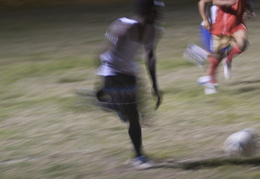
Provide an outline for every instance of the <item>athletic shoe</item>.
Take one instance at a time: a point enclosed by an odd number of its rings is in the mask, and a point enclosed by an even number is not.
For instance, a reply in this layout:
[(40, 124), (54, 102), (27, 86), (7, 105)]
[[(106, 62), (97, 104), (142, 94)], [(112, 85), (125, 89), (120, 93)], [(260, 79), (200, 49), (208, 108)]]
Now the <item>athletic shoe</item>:
[(211, 76), (204, 76), (200, 77), (197, 81), (197, 82), (199, 85), (203, 85), (204, 87), (204, 92), (206, 95), (213, 94), (217, 93), (217, 88), (218, 84), (216, 83), (212, 83), (210, 82), (212, 78)]
[(223, 61), (224, 71), (224, 75), (225, 79), (230, 79), (231, 75), (231, 61), (228, 62), (226, 57)]
[(205, 65), (205, 64), (207, 60), (208, 52), (199, 46), (191, 43), (192, 44), (189, 44), (185, 51), (183, 55), (183, 57), (189, 61), (198, 65), (201, 66)]
[(216, 83), (208, 83), (203, 86), (205, 86), (204, 91), (205, 94), (208, 95), (217, 93), (217, 88), (218, 84)]
[(208, 83), (210, 83), (210, 82), (212, 78), (211, 76), (204, 76), (200, 77), (197, 81), (197, 83), (200, 85), (204, 85)]
[(152, 167), (151, 161), (150, 163), (149, 160), (144, 156), (139, 156), (135, 158), (132, 163), (135, 168), (140, 169), (148, 169), (148, 168)]

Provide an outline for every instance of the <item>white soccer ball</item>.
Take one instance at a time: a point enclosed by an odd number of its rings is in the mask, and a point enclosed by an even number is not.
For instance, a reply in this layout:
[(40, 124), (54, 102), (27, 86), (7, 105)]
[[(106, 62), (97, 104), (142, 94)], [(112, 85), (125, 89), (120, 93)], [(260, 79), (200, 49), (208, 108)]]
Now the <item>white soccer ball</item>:
[(224, 152), (230, 157), (248, 156), (247, 157), (254, 155), (254, 154), (256, 151), (256, 142), (257, 138), (255, 133), (253, 130), (249, 129), (246, 129), (239, 131), (232, 134), (225, 140), (224, 145)]

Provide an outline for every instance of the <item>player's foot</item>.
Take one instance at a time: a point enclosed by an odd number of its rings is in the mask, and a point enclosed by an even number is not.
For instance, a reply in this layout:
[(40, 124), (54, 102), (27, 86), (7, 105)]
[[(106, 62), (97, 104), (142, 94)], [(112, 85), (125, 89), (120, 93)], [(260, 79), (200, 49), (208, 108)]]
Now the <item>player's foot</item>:
[(147, 169), (151, 167), (152, 167), (152, 163), (144, 156), (139, 156), (135, 158), (134, 158), (132, 163), (135, 168), (140, 169)]
[(203, 85), (204, 87), (204, 93), (207, 95), (213, 94), (217, 93), (217, 88), (218, 84), (216, 83), (212, 83), (211, 80), (212, 82), (212, 77), (210, 76), (204, 76), (200, 77), (197, 81), (197, 82), (199, 85)]
[(217, 88), (218, 84), (216, 83), (208, 83), (203, 86), (205, 86), (204, 91), (205, 94), (208, 95), (217, 93)]
[(201, 66), (205, 65), (205, 64), (207, 60), (208, 52), (199, 46), (194, 44), (189, 44), (185, 51), (183, 55), (185, 59), (189, 60), (189, 61), (198, 65)]
[(211, 76), (204, 76), (200, 77), (197, 81), (197, 83), (200, 85), (204, 85), (208, 83), (210, 83), (210, 82), (212, 78)]
[(231, 75), (231, 68), (232, 64), (231, 66), (231, 61), (227, 61), (227, 59), (226, 57), (223, 61), (224, 71), (224, 75), (225, 79), (230, 79)]

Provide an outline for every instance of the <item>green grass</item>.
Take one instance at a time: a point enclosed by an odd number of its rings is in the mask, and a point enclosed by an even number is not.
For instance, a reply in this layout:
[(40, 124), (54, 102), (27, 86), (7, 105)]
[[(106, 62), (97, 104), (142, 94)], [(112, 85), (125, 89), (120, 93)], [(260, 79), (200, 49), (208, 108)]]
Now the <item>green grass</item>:
[[(157, 52), (158, 62), (158, 78), (161, 89), (164, 93), (163, 103), (157, 111), (153, 111), (154, 102), (150, 94), (150, 83), (146, 76), (142, 77), (142, 82), (145, 82), (145, 107), (146, 116), (142, 122), (143, 128), (144, 148), (146, 152), (156, 163), (156, 168), (142, 171), (131, 169), (129, 162), (133, 153), (127, 130), (127, 124), (121, 123), (115, 114), (104, 111), (90, 104), (87, 98), (77, 95), (76, 90), (81, 87), (92, 89), (98, 80), (95, 74), (98, 53), (103, 47), (104, 33), (109, 23), (118, 17), (131, 15), (131, 8), (124, 4), (108, 5), (89, 5), (85, 4), (49, 5), (40, 6), (36, 4), (25, 6), (7, 7), (1, 6), (0, 28), (2, 48), (0, 50), (0, 179), (50, 179), (54, 178), (71, 179), (93, 178), (104, 179), (110, 178), (117, 179), (147, 178), (214, 179), (255, 179), (260, 177), (259, 168), (259, 150), (253, 158), (227, 158), (224, 154), (222, 149), (224, 140), (232, 133), (245, 128), (253, 128), (259, 133), (260, 126), (259, 95), (260, 84), (259, 77), (259, 30), (260, 22), (256, 19), (248, 20), (250, 47), (242, 54), (236, 58), (233, 64), (233, 71), (231, 80), (224, 80), (222, 67), (219, 71), (219, 93), (211, 96), (204, 96), (202, 87), (196, 84), (196, 79), (204, 73), (197, 67), (183, 59), (182, 55), (188, 43), (193, 42), (199, 44), (198, 33), (198, 26), (200, 19), (195, 1), (188, 5), (183, 2), (167, 1), (167, 16), (165, 24), (165, 32), (158, 46)], [(255, 2), (257, 11), (260, 6)], [(145, 70), (140, 73), (146, 75)]]

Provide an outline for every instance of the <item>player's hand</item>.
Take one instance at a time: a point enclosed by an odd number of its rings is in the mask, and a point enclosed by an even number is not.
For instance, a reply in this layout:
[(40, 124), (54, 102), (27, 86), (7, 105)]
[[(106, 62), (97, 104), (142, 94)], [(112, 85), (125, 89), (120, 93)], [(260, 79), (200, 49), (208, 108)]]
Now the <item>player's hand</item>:
[(153, 97), (154, 95), (157, 99), (156, 100), (155, 110), (157, 110), (161, 104), (162, 102), (162, 94), (161, 90), (160, 92), (156, 90), (157, 91), (153, 91)]
[(246, 18), (250, 19), (255, 17), (257, 15), (253, 12), (245, 12), (243, 15), (243, 19), (248, 19)]
[(255, 12), (249, 12), (248, 16), (249, 18), (253, 18), (257, 16), (256, 15)]
[(210, 30), (210, 24), (208, 20), (204, 20), (203, 22), (203, 26), (202, 24), (203, 28), (204, 28), (208, 30)]

